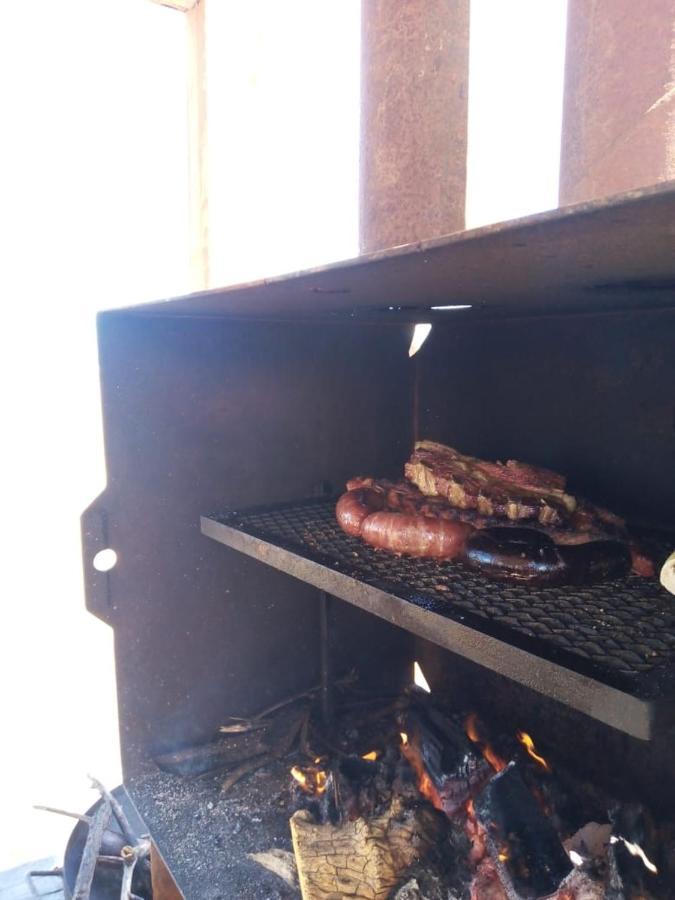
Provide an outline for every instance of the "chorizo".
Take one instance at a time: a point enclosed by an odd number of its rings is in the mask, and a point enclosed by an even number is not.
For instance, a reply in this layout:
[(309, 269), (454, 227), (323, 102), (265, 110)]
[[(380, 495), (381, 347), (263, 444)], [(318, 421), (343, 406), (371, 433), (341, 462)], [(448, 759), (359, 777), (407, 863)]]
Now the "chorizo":
[(465, 523), (413, 514), (383, 511), (379, 511), (371, 514), (364, 519), (361, 528), (361, 536), (365, 542), (375, 547), (388, 550), (395, 553), (437, 559), (451, 559), (459, 554), (463, 549), (468, 535), (473, 529)]
[(375, 512), (383, 508), (385, 499), (382, 493), (367, 487), (361, 487), (349, 490), (339, 498), (336, 508), (336, 517), (342, 529), (351, 536), (356, 537), (361, 536), (362, 526), (366, 518)]

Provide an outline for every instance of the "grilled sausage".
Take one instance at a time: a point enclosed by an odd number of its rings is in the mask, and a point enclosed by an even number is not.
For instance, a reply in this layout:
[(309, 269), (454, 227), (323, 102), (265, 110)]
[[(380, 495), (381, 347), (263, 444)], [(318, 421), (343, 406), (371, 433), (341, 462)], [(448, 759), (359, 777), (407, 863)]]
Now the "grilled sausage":
[(339, 498), (336, 508), (336, 517), (342, 529), (348, 534), (354, 537), (361, 536), (362, 525), (366, 518), (375, 512), (383, 508), (385, 501), (384, 494), (368, 487), (361, 487), (349, 490)]
[(500, 527), (479, 530), (469, 537), (461, 561), (468, 567), (489, 577), (501, 580), (513, 580), (538, 585), (571, 584), (583, 584), (623, 577), (629, 573), (631, 566), (631, 555), (628, 546), (620, 541), (600, 540), (573, 545), (556, 545), (549, 536), (535, 529)]
[(370, 545), (396, 553), (438, 559), (451, 559), (459, 554), (464, 548), (467, 536), (474, 530), (466, 523), (405, 513), (380, 511), (373, 513), (364, 519), (361, 529), (361, 537)]

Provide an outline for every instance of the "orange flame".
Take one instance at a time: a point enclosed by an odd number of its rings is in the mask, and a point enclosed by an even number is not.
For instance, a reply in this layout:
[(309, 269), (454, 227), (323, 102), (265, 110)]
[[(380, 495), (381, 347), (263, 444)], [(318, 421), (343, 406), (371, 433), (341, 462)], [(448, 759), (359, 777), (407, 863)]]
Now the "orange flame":
[(414, 749), (409, 742), (408, 735), (404, 732), (400, 732), (401, 740), (401, 751), (410, 764), (416, 776), (418, 789), (423, 796), (430, 801), (437, 810), (442, 811), (442, 801), (432, 781), (425, 769), (420, 756)]
[(305, 771), (298, 766), (293, 766), (290, 771), (292, 777), (306, 793), (319, 796), (326, 791), (327, 783), (327, 774), (324, 770), (318, 769), (308, 769)]
[(546, 771), (550, 773), (552, 771), (550, 765), (545, 758), (544, 758), (537, 753), (533, 740), (530, 735), (523, 731), (518, 731), (516, 735), (518, 740), (526, 749), (528, 754)]
[(376, 761), (379, 755), (377, 750), (373, 750), (365, 754), (363, 754), (361, 758), (368, 761)]
[(478, 726), (478, 716), (474, 713), (470, 713), (465, 722), (465, 731), (470, 740), (478, 745), (483, 756), (497, 773), (505, 769), (507, 764), (495, 751), (489, 743), (483, 741)]

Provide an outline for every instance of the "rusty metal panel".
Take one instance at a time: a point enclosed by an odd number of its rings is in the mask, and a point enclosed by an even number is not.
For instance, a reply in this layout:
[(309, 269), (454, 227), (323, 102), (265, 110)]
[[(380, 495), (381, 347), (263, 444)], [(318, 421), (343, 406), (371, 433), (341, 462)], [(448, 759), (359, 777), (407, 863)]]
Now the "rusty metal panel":
[[(199, 532), (200, 514), (231, 505), (312, 495), (328, 479), (336, 487), (358, 470), (384, 471), (400, 464), (410, 440), (410, 387), (405, 353), (407, 334), (349, 325), (324, 327), (103, 315), (99, 324), (108, 487), (94, 506), (105, 514), (108, 544), (118, 553), (118, 562), (104, 586), (92, 584), (88, 596), (90, 609), (114, 624), (125, 778), (159, 750), (207, 738), (226, 715), (244, 715), (318, 679), (318, 605), (315, 590), (290, 584), (287, 578), (206, 540)], [(373, 625), (349, 614), (343, 627), (366, 636)], [(89, 562), (99, 544), (90, 545), (85, 531), (85, 559)]]
[(675, 0), (653, 0), (638, 4), (631, 0), (569, 0), (560, 183), (560, 204), (577, 203), (655, 184), (675, 177), (675, 139), (672, 123), (675, 112), (675, 92), (673, 81), (675, 26)]
[(362, 253), (460, 231), (464, 227), (467, 133), (469, 32), (469, 0), (408, 0), (394, 5), (388, 0), (364, 0), (362, 7), (362, 90), (360, 160), (360, 244)]
[(401, 306), (427, 310), (430, 306), (448, 304), (474, 304), (468, 316), (600, 310), (675, 304), (675, 182), (630, 194), (558, 210), (377, 253), (355, 260), (301, 273), (137, 307), (143, 315), (238, 316), (307, 316)]
[(675, 527), (675, 309), (596, 316), (514, 320), (435, 328), (419, 356), (419, 434), (485, 458), (513, 458), (541, 464), (566, 474), (572, 490), (636, 521)]

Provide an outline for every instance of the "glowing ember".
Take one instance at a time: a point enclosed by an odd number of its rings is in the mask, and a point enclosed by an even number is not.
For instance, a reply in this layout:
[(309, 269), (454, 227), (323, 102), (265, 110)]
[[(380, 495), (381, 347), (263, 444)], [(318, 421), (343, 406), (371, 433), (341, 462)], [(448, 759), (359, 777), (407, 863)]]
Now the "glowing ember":
[(361, 758), (368, 761), (376, 761), (378, 758), (378, 751), (374, 750), (364, 754), (363, 754)]
[(621, 841), (632, 856), (640, 858), (647, 869), (654, 874), (658, 873), (658, 869), (649, 859), (641, 847), (636, 843), (631, 842), (621, 836), (612, 835), (610, 838), (610, 843), (615, 844)]
[(509, 858), (509, 854), (507, 850), (503, 848), (498, 854), (498, 859), (500, 862), (504, 862), (508, 860)]
[(526, 749), (529, 755), (541, 766), (548, 772), (551, 772), (551, 767), (544, 757), (537, 754), (534, 743), (530, 735), (522, 731), (518, 731), (516, 735), (517, 739)]
[(414, 672), (413, 676), (415, 685), (426, 692), (431, 694), (431, 689), (425, 676), (418, 662), (414, 661)]
[(471, 713), (467, 718), (465, 722), (465, 731), (470, 740), (478, 745), (483, 756), (497, 773), (505, 769), (507, 764), (494, 750), (489, 743), (483, 741), (478, 728), (478, 718), (475, 713)]
[(405, 748), (408, 744), (408, 735), (404, 732), (400, 732), (400, 736), (402, 744)]

